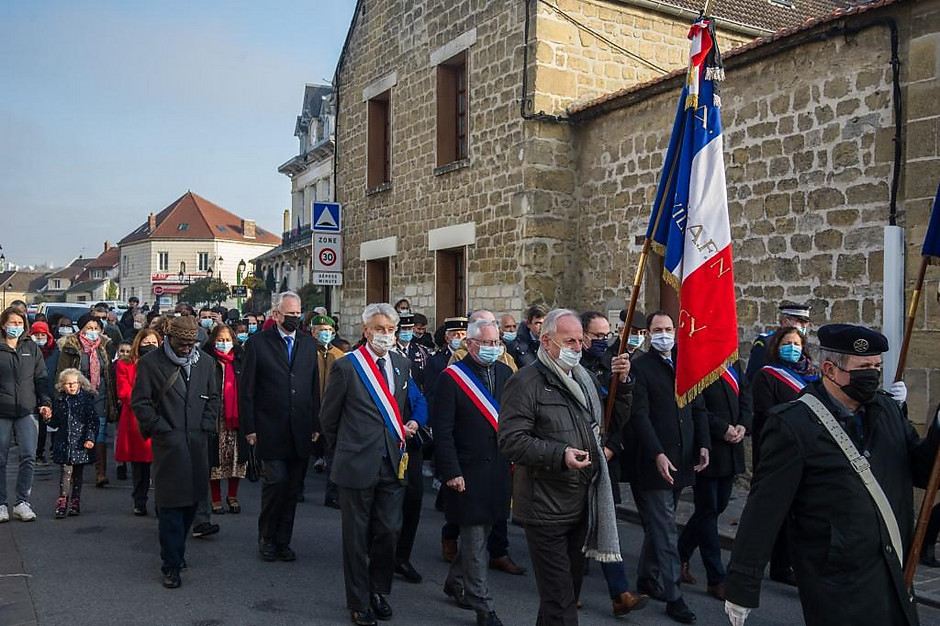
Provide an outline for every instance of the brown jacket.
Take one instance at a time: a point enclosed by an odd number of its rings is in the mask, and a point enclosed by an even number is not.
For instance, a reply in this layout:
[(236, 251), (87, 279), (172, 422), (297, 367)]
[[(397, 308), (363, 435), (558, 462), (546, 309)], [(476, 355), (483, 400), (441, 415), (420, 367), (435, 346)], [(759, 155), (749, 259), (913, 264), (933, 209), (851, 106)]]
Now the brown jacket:
[[(100, 370), (101, 380), (99, 388), (99, 394), (106, 390), (106, 417), (109, 422), (116, 422), (120, 414), (117, 408), (116, 386), (113, 377), (113, 370), (108, 353), (108, 349), (111, 342), (105, 333), (100, 333), (101, 340), (97, 351), (100, 364)], [(63, 370), (70, 368), (77, 369), (88, 375), (82, 367), (82, 348), (77, 334), (72, 334), (58, 339), (59, 352), (60, 352), (55, 375), (56, 381)]]
[(337, 359), (346, 355), (343, 351), (331, 345), (324, 347), (317, 342), (317, 358), (318, 364), (320, 400), (322, 402), (328, 378), (333, 365)]

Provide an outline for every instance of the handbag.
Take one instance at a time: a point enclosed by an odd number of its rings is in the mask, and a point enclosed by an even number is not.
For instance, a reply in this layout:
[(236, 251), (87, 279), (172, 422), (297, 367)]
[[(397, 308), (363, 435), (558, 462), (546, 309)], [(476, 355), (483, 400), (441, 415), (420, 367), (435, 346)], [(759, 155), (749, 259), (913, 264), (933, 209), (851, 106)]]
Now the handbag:
[(246, 472), (246, 478), (251, 482), (256, 482), (264, 476), (264, 471), (263, 462), (258, 459), (256, 453), (256, 446), (252, 445), (248, 445), (248, 456)]

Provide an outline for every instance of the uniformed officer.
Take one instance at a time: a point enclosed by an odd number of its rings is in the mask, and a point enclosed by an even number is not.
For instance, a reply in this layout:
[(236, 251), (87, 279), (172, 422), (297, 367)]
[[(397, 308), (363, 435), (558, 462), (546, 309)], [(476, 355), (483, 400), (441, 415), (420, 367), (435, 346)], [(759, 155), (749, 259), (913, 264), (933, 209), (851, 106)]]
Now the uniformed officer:
[(442, 348), (428, 360), (424, 376), (424, 391), (430, 405), (437, 380), (443, 370), (448, 366), (453, 354), (458, 350), (466, 335), (468, 321), (468, 317), (452, 317), (444, 319), (444, 339)]
[[(778, 326), (782, 328), (793, 327), (798, 328), (805, 339), (808, 332), (810, 320), (810, 306), (784, 300), (778, 307), (780, 313)], [(764, 354), (768, 343), (774, 331), (770, 330), (759, 335), (753, 342), (745, 375), (748, 381), (752, 380), (755, 373), (761, 369), (766, 363)]]
[(937, 423), (931, 425), (927, 438), (922, 440), (902, 414), (899, 401), (906, 390), (898, 388), (894, 397), (879, 390), (883, 352), (888, 351), (888, 342), (882, 334), (856, 325), (832, 324), (819, 328), (821, 380), (808, 385), (798, 399), (772, 410), (763, 429), (760, 459), (736, 537), (726, 584), (726, 610), (734, 626), (741, 626), (751, 608), (758, 606), (760, 585), (779, 527), (788, 519), (790, 554), (807, 626), (834, 626), (866, 624), (914, 626), (919, 623), (915, 605), (904, 584), (901, 562), (913, 536), (913, 486), (926, 484), (940, 439)]

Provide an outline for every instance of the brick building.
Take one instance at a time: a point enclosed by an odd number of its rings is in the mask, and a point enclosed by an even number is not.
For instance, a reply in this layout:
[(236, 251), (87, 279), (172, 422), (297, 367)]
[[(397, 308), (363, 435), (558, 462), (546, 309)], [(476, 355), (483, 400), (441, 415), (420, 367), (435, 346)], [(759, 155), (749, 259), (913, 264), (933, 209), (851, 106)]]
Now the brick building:
[[(643, 0), (510, 0), (470, 3), (367, 1), (359, 3), (337, 70), (336, 192), (346, 211), (344, 319), (352, 320), (365, 302), (405, 297), (436, 321), (472, 306), (519, 313), (530, 302), (617, 311), (628, 296), (683, 78), (692, 3)], [(842, 2), (781, 3), (739, 0), (716, 4), (720, 42), (726, 58), (727, 79), (722, 86), (728, 188), (735, 252), (742, 351), (757, 331), (774, 322), (776, 302), (785, 297), (810, 302), (816, 325), (830, 320), (884, 325), (884, 226), (896, 222), (904, 236), (909, 284), (940, 173), (939, 144), (940, 0), (883, 0), (833, 12)], [(940, 374), (927, 355), (936, 350), (940, 311), (929, 288), (907, 367), (913, 417), (922, 419)], [(640, 301), (643, 309), (676, 305), (652, 266)], [(904, 275), (887, 284), (899, 296)]]

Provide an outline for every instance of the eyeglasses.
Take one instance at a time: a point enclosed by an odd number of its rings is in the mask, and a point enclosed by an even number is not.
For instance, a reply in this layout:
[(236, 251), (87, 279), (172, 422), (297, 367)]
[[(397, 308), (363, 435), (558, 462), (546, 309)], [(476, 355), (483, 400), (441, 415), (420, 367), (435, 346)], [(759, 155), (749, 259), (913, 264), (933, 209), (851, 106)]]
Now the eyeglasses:
[(615, 333), (611, 332), (605, 334), (599, 333), (592, 333), (586, 331), (584, 334), (588, 337), (594, 339), (605, 339), (605, 340), (613, 338), (615, 335)]
[(476, 339), (472, 339), (468, 341), (472, 341), (478, 345), (482, 346), (493, 347), (497, 347), (501, 345), (501, 340), (488, 340), (488, 341)]

